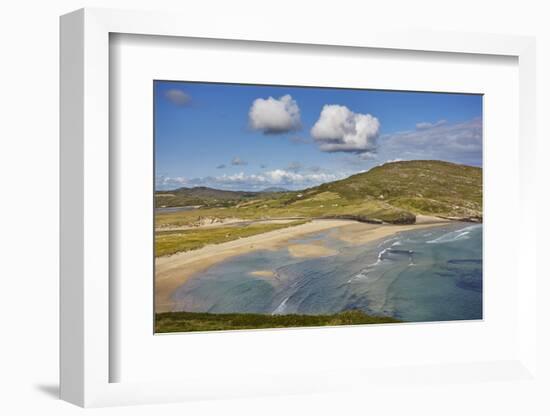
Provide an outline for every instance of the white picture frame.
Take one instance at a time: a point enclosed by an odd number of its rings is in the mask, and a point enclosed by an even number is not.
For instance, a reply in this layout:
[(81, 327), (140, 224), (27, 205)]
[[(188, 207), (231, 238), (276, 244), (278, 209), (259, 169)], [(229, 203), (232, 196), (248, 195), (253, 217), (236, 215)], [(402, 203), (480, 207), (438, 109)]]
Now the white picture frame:
[[(61, 340), (61, 398), (82, 407), (181, 401), (202, 398), (251, 396), (265, 394), (320, 392), (347, 388), (353, 383), (367, 384), (389, 372), (395, 376), (397, 369), (381, 368), (367, 372), (331, 369), (333, 376), (320, 380), (317, 374), (293, 374), (291, 383), (288, 373), (272, 374), (269, 380), (252, 380), (248, 383), (229, 385), (223, 392), (212, 388), (209, 380), (126, 382), (112, 382), (110, 367), (118, 358), (110, 348), (110, 311), (113, 307), (109, 277), (112, 265), (109, 255), (110, 225), (110, 172), (113, 168), (109, 150), (109, 105), (110, 89), (109, 66), (109, 35), (115, 33), (122, 34), (195, 38), (310, 45), (327, 45), (344, 48), (370, 48), (391, 50), (427, 51), (444, 54), (500, 55), (518, 58), (519, 71), (519, 214), (536, 212), (532, 180), (535, 167), (535, 97), (535, 42), (533, 38), (502, 35), (383, 31), (372, 29), (356, 28), (330, 33), (313, 24), (305, 31), (290, 26), (281, 31), (279, 25), (244, 20), (237, 25), (222, 18), (207, 23), (173, 14), (99, 9), (83, 9), (61, 17)], [(436, 373), (453, 380), (480, 382), (473, 374), (477, 371), (506, 375), (507, 379), (536, 378), (536, 270), (532, 252), (526, 244), (518, 244), (518, 269), (523, 272), (517, 295), (519, 326), (517, 355), (507, 360), (471, 362), (459, 365), (451, 363), (423, 367), (420, 361), (415, 377), (428, 379)], [(520, 215), (520, 241), (535, 241), (536, 219), (533, 215)], [(348, 384), (341, 384), (342, 377), (350, 380)]]

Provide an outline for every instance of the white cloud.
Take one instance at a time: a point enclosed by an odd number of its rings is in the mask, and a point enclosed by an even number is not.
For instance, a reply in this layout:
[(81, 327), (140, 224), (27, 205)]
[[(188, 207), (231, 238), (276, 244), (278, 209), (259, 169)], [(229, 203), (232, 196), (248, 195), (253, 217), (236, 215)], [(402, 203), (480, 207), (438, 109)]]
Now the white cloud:
[(289, 95), (285, 95), (277, 99), (270, 97), (266, 99), (259, 98), (254, 101), (249, 111), (249, 124), (252, 129), (261, 131), (265, 134), (275, 134), (284, 133), (297, 130), (301, 128), (300, 110), (295, 100)]
[(379, 166), (390, 163), (400, 162), (404, 160), (400, 158), (393, 158), (395, 159), (387, 160), (379, 164)]
[(188, 180), (184, 177), (170, 177), (162, 175), (156, 177), (156, 189), (173, 189), (184, 186), (188, 185)]
[(482, 157), (482, 121), (479, 117), (474, 119), (457, 123), (440, 122), (432, 123), (428, 126), (422, 125), (427, 123), (419, 123), (421, 127), (416, 126), (416, 130), (405, 131), (380, 137), (380, 148), (387, 158), (420, 159), (437, 159), (480, 166)]
[(170, 89), (165, 92), (165, 97), (174, 104), (179, 106), (183, 106), (188, 105), (191, 101), (191, 95), (180, 89), (174, 88), (175, 89)]
[(183, 187), (206, 186), (219, 189), (240, 190), (261, 190), (267, 187), (274, 186), (281, 186), (290, 189), (301, 189), (344, 178), (348, 175), (344, 173), (308, 172), (309, 173), (298, 173), (283, 169), (275, 169), (270, 171), (254, 174), (239, 173), (188, 179), (184, 177), (168, 177), (162, 176), (157, 178), (157, 189), (171, 189)]
[(213, 183), (225, 185), (230, 184), (241, 184), (253, 188), (259, 186), (268, 185), (311, 186), (325, 182), (341, 179), (342, 175), (320, 172), (314, 173), (299, 173), (283, 169), (275, 169), (273, 170), (257, 174), (246, 174), (242, 172), (230, 175), (224, 175), (216, 177), (210, 177), (198, 180), (201, 182), (205, 181)]
[(337, 105), (325, 105), (322, 110), (319, 118), (311, 130), (311, 135), (318, 143), (322, 151), (329, 152), (350, 152), (360, 154), (368, 153), (374, 150), (380, 127), (380, 123), (377, 118), (369, 114), (354, 113), (345, 106)]

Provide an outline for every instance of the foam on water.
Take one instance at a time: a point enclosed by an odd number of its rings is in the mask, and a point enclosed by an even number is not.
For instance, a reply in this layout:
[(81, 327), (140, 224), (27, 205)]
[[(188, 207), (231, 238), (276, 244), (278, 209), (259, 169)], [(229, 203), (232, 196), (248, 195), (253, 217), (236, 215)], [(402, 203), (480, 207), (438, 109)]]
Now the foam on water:
[(474, 230), (483, 227), (479, 224), (471, 226), (461, 229), (452, 231), (432, 240), (426, 242), (429, 244), (435, 244), (446, 243), (456, 241), (462, 239), (466, 239), (470, 238), (470, 233)]
[(283, 314), (285, 311), (286, 304), (290, 296), (287, 297), (283, 299), (283, 300), (272, 313), (272, 315)]

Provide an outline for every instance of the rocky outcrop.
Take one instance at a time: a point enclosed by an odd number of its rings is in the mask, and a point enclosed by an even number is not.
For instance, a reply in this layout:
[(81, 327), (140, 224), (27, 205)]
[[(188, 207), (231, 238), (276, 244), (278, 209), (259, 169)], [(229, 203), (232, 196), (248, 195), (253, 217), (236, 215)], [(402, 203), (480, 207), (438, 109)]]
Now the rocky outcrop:
[(318, 218), (321, 219), (335, 219), (348, 220), (352, 220), (365, 223), (376, 224), (381, 224), (385, 223), (381, 220), (375, 218), (371, 218), (363, 215), (347, 214), (344, 214), (340, 215), (329, 215)]
[(484, 219), (480, 216), (457, 217), (454, 216), (438, 216), (441, 218), (452, 221), (465, 222), (478, 223), (482, 223)]

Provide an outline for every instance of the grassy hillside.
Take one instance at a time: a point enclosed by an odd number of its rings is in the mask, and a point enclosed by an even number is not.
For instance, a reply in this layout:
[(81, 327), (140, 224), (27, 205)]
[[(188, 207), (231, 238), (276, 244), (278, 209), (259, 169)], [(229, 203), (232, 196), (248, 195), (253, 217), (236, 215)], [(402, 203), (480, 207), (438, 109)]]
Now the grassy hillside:
[(198, 205), (207, 206), (226, 206), (238, 201), (256, 197), (259, 193), (221, 190), (205, 187), (187, 188), (183, 187), (172, 191), (158, 191), (155, 195), (155, 207), (174, 207)]
[(170, 191), (158, 191), (155, 195), (155, 207), (177, 207), (201, 205), (207, 207), (225, 207), (234, 205), (240, 202), (257, 198), (268, 198), (273, 197), (282, 192), (288, 192), (283, 188), (273, 187), (257, 192), (233, 191), (221, 190), (205, 187), (201, 187), (189, 188), (183, 187)]
[(318, 187), (316, 192), (334, 192), (350, 201), (368, 198), (375, 198), (393, 207), (403, 209), (410, 212), (451, 217), (463, 217), (482, 218), (482, 169), (474, 167), (439, 161), (404, 161), (391, 163), (376, 167), (365, 173), (354, 175), (343, 180), (325, 184)]
[(347, 178), (301, 191), (272, 193), (260, 193), (219, 191), (206, 188), (184, 188), (172, 192), (175, 197), (167, 197), (167, 192), (157, 193), (157, 198), (187, 198), (174, 205), (203, 205), (201, 209), (183, 212), (157, 213), (156, 227), (198, 225), (206, 218), (235, 218), (250, 219), (292, 217), (306, 218), (347, 217), (363, 220), (378, 220), (391, 223), (414, 223), (416, 214), (425, 214), (446, 217), (482, 220), (482, 169), (439, 161), (407, 161), (386, 164)]
[(155, 333), (202, 331), (277, 328), (288, 327), (308, 327), (325, 326), (394, 323), (401, 322), (393, 318), (380, 316), (371, 316), (359, 311), (354, 310), (331, 315), (278, 315), (256, 314), (222, 314), (179, 312), (173, 312), (156, 314), (155, 321)]

